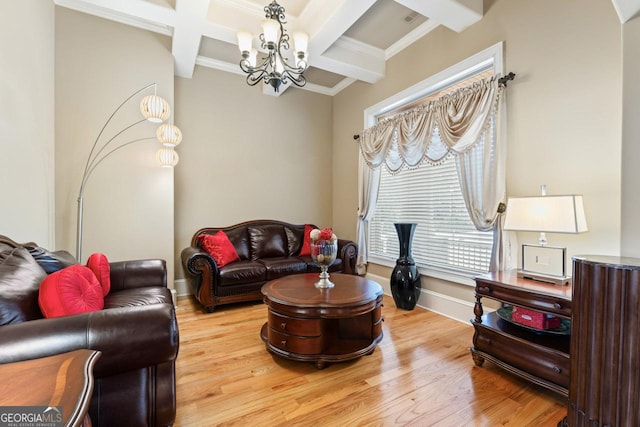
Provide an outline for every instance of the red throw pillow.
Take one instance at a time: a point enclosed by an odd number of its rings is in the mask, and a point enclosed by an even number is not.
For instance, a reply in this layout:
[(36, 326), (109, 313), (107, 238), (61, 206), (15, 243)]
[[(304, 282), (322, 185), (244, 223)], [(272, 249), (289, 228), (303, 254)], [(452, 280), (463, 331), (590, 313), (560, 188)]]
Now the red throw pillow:
[(104, 302), (101, 286), (93, 272), (87, 267), (77, 264), (65, 268), (49, 275), (41, 282), (38, 300), (40, 308), (44, 316), (48, 318), (65, 316), (104, 309)]
[(220, 269), (223, 266), (240, 260), (238, 253), (226, 234), (222, 230), (213, 235), (205, 234), (199, 236), (200, 243), (203, 249), (213, 257)]
[(102, 288), (102, 293), (104, 297), (109, 293), (110, 289), (110, 265), (105, 255), (101, 253), (94, 253), (88, 258), (87, 262), (87, 266), (94, 274), (98, 280)]
[(316, 227), (314, 227), (308, 224), (305, 224), (304, 234), (303, 239), (303, 243), (300, 252), (299, 256), (310, 256), (311, 254), (310, 242), (311, 242), (310, 236), (310, 232)]

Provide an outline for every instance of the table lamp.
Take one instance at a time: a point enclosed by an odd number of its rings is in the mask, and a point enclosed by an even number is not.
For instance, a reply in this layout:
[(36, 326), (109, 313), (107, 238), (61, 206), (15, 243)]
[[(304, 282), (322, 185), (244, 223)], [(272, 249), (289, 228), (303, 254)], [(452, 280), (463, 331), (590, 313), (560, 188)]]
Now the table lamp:
[(546, 186), (542, 185), (542, 196), (509, 198), (507, 202), (504, 230), (540, 232), (538, 245), (522, 245), (522, 268), (517, 271), (518, 277), (523, 277), (555, 284), (561, 284), (565, 285), (571, 283), (571, 277), (567, 276), (565, 264), (566, 248), (547, 246), (546, 233), (562, 233), (575, 234), (588, 231), (583, 204), (582, 195), (568, 195), (546, 196)]

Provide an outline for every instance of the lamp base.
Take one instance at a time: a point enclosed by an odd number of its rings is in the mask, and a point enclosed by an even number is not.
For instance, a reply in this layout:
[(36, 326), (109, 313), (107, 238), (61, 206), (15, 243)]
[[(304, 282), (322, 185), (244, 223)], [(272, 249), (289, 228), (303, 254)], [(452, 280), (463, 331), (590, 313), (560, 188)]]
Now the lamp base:
[(538, 273), (525, 270), (517, 269), (517, 278), (524, 278), (537, 281), (548, 283), (556, 285), (570, 285), (572, 282), (572, 276), (555, 276)]

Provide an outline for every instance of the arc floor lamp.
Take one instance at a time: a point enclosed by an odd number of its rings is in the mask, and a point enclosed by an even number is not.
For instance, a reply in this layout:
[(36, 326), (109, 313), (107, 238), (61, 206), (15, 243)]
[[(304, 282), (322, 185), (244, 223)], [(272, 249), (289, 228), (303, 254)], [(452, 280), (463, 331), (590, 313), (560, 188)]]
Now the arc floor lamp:
[[(136, 142), (157, 138), (163, 146), (156, 152), (156, 159), (163, 167), (174, 167), (180, 159), (174, 149), (182, 140), (182, 134), (179, 128), (171, 123), (162, 124), (157, 130), (155, 136), (134, 139), (127, 141), (121, 141), (119, 137), (128, 130), (141, 123), (148, 121), (155, 123), (162, 123), (170, 117), (171, 113), (168, 102), (156, 94), (157, 84), (152, 83), (136, 91), (122, 102), (109, 117), (100, 131), (94, 142), (86, 162), (78, 195), (76, 247), (76, 259), (81, 263), (82, 251), (83, 223), (83, 196), (88, 181), (94, 169), (113, 153)], [(144, 118), (127, 126), (105, 141), (104, 132), (110, 122), (121, 108), (139, 94), (150, 88), (154, 88), (154, 94), (145, 96), (140, 102), (140, 112)]]

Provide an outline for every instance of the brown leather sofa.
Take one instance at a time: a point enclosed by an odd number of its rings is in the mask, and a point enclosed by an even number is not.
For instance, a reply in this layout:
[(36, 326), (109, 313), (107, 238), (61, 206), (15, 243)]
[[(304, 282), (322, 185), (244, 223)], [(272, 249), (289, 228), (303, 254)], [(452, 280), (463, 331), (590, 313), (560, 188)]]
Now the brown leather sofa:
[[(59, 263), (68, 264), (76, 261), (66, 251), (48, 252), (32, 243), (20, 245), (0, 235), (0, 252), (8, 251), (0, 261), (0, 318), (4, 323), (0, 328), (0, 364), (49, 356), (83, 348), (97, 350), (102, 353), (94, 368), (94, 387), (89, 412), (93, 426), (170, 426), (174, 422), (176, 410), (175, 365), (179, 344), (179, 333), (171, 294), (166, 285), (167, 274), (165, 260), (141, 260), (110, 263), (111, 290), (104, 298), (104, 310), (55, 318), (43, 318), (31, 289), (20, 298), (15, 298), (16, 288), (43, 276), (48, 266)], [(30, 254), (38, 263), (29, 259)]]
[[(305, 225), (297, 225), (275, 220), (254, 220), (226, 227), (202, 228), (193, 235), (190, 245), (181, 252), (182, 264), (190, 291), (209, 313), (219, 305), (244, 301), (262, 301), (261, 287), (266, 282), (286, 275), (320, 271), (309, 256), (300, 256)], [(204, 234), (214, 234), (221, 230), (225, 232), (238, 253), (240, 260), (219, 268), (213, 258), (200, 246), (199, 237)], [(355, 266), (357, 255), (357, 245), (350, 240), (338, 239), (338, 256), (328, 271), (356, 275)]]

